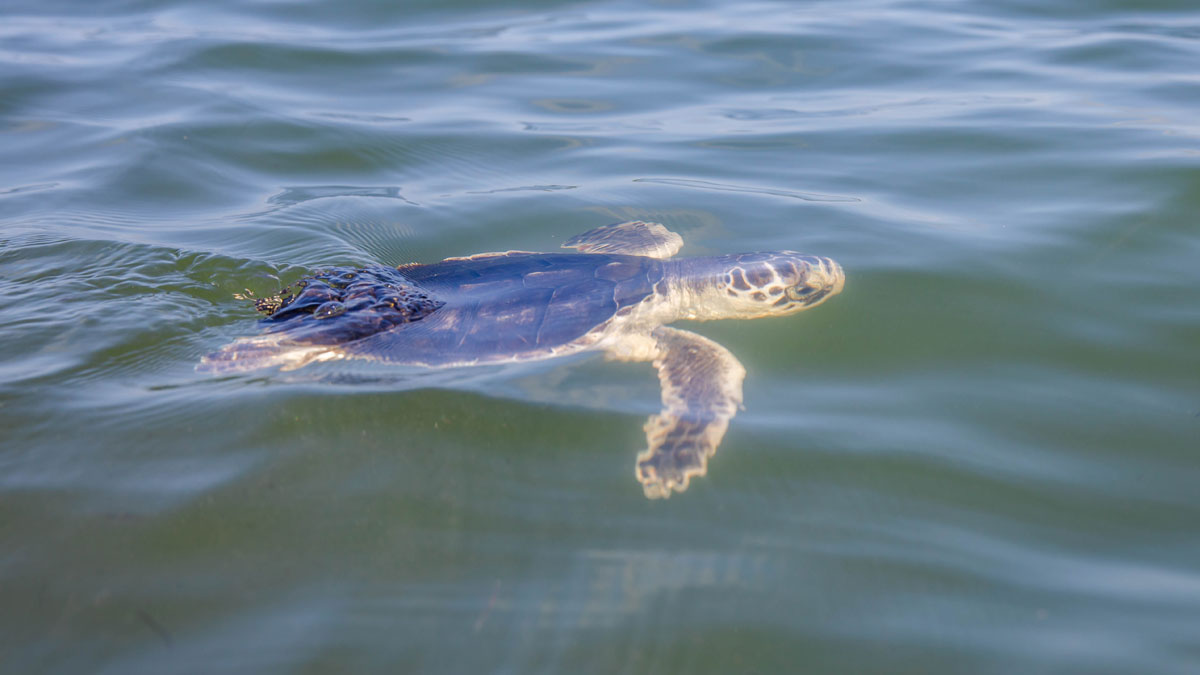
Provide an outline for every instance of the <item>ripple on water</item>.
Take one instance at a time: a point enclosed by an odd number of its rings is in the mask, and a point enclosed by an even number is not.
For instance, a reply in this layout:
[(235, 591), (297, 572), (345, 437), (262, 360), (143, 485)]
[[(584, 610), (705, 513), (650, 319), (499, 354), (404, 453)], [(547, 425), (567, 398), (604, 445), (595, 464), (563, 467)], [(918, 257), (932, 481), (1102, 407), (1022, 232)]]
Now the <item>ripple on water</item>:
[(862, 200), (855, 197), (847, 196), (829, 195), (742, 185), (733, 185), (701, 180), (672, 178), (637, 178), (635, 182), (655, 183), (706, 190), (736, 192), (744, 192), (793, 198), (805, 201), (826, 202), (857, 202)]

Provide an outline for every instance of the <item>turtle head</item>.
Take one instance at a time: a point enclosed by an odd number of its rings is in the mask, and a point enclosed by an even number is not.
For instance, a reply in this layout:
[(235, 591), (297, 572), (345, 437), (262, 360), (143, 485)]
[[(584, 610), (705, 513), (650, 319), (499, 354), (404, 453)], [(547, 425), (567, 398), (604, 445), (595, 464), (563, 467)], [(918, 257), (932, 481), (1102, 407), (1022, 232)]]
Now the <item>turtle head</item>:
[(715, 318), (752, 318), (790, 314), (815, 306), (843, 289), (845, 278), (841, 266), (829, 258), (785, 251), (736, 254), (711, 259), (718, 264), (709, 279), (715, 282), (716, 294), (709, 294), (712, 312), (700, 312)]

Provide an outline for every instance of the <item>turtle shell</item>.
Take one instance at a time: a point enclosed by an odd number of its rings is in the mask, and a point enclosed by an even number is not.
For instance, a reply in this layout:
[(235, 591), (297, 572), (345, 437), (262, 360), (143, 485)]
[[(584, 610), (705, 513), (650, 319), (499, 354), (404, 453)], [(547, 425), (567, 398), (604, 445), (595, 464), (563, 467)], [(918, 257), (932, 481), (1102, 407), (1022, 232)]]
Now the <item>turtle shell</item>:
[(269, 332), (286, 334), (287, 343), (338, 345), (349, 355), (399, 363), (434, 365), (476, 363), (535, 357), (576, 340), (614, 316), (617, 311), (648, 298), (663, 275), (662, 262), (648, 257), (607, 254), (542, 253), (511, 252), (450, 259), (435, 264), (413, 264), (394, 269), (328, 270), (304, 280), (303, 291), (277, 306), (270, 302), (260, 309), (271, 311)]

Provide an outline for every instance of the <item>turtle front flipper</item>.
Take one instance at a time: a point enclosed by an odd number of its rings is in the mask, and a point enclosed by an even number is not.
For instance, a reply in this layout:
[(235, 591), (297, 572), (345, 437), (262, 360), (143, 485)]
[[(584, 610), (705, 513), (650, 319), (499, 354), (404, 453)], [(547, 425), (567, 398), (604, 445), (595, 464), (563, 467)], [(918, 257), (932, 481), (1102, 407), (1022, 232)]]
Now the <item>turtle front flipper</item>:
[(745, 374), (744, 367), (727, 349), (705, 337), (686, 331), (660, 326), (651, 332), (655, 365), (661, 382), (663, 410), (649, 418), (644, 427), (649, 447), (637, 455), (636, 476), (648, 498), (667, 498), (673, 491), (684, 492), (691, 477), (705, 475), (708, 459), (714, 454), (742, 401), (742, 385)]
[(598, 227), (573, 237), (563, 244), (563, 248), (573, 248), (582, 253), (635, 255), (663, 259), (673, 257), (682, 247), (683, 241), (681, 236), (669, 230), (661, 224), (638, 221), (631, 221)]

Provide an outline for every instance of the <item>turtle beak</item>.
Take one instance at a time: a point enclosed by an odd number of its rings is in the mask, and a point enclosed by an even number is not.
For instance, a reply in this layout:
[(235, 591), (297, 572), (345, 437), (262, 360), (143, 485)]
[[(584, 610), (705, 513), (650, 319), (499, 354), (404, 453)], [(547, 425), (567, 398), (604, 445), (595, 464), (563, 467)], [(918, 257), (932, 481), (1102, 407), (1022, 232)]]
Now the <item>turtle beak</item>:
[(802, 283), (787, 288), (785, 292), (787, 297), (808, 307), (814, 306), (827, 297), (838, 293), (843, 289), (845, 282), (845, 275), (840, 265), (831, 259), (822, 257), (813, 256), (807, 258), (807, 272)]
[(843, 269), (837, 262), (827, 258), (822, 258), (822, 267), (830, 290), (829, 294), (832, 295), (839, 293), (843, 290), (845, 283), (845, 275)]

